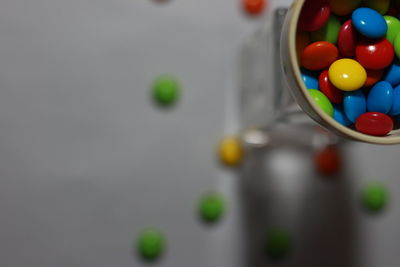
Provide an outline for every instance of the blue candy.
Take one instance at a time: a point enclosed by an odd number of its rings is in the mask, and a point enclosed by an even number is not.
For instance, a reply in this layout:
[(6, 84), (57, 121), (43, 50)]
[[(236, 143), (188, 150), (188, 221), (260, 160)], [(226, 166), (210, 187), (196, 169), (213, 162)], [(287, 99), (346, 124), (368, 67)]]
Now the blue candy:
[(384, 80), (388, 82), (393, 86), (400, 84), (400, 61), (396, 60), (395, 60), (391, 66), (388, 69), (383, 79)]
[(393, 91), (393, 104), (391, 109), (389, 113), (389, 114), (393, 116), (400, 115), (400, 86), (397, 86)]
[(373, 9), (369, 8), (362, 7), (355, 10), (352, 15), (352, 22), (355, 28), (363, 35), (369, 38), (380, 38), (385, 36), (387, 32), (388, 28), (385, 20), (383, 16)]
[(343, 101), (344, 107), (344, 111), (347, 117), (351, 122), (355, 123), (355, 122), (359, 116), (365, 113), (367, 109), (367, 105), (365, 96), (361, 89), (356, 91), (349, 92), (345, 92)]
[(319, 87), (318, 74), (314, 72), (308, 70), (302, 69), (301, 71), (301, 75), (304, 82), (308, 90), (309, 89), (319, 89)]
[(385, 80), (374, 85), (372, 89), (370, 91), (368, 95), (367, 102), (367, 110), (370, 112), (380, 112), (386, 114), (391, 110), (393, 103), (393, 88), (390, 83), (386, 82)]
[(352, 124), (353, 123), (349, 120), (344, 112), (343, 107), (340, 105), (334, 105), (334, 119), (339, 123), (345, 126), (348, 126)]

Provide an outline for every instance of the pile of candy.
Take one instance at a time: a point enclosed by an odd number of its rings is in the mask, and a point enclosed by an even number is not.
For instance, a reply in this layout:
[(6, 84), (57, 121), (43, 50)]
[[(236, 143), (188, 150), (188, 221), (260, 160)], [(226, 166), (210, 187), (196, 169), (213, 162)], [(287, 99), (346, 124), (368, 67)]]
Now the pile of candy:
[(330, 116), (343, 125), (353, 128), (362, 133), (375, 136), (387, 136), (395, 127), (395, 120), (400, 114), (400, 22), (398, 18), (400, 13), (400, 0), (397, 7), (394, 1), (386, 0), (306, 0), (299, 19), (297, 37), (297, 49), (303, 80), (311, 96), (322, 109)]

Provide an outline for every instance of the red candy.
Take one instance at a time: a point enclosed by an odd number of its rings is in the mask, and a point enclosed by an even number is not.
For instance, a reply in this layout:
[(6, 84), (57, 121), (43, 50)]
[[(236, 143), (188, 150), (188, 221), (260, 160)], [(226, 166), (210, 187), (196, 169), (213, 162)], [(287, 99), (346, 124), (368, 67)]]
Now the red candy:
[(356, 48), (356, 60), (364, 67), (371, 70), (380, 70), (385, 68), (389, 66), (392, 62), (394, 58), (394, 48), (392, 44), (387, 39), (383, 38), (378, 40), (366, 39), (361, 40), (358, 44)]
[(305, 68), (309, 70), (313, 70), (315, 71), (325, 69), (329, 67), (338, 57), (338, 49), (332, 44), (328, 42), (324, 41), (319, 41), (321, 42), (316, 42), (309, 45), (303, 50), (301, 57), (301, 65)]
[(367, 70), (367, 78), (366, 82), (364, 86), (366, 87), (370, 87), (374, 85), (375, 84), (380, 81), (384, 73), (384, 71), (382, 70)]
[(340, 154), (338, 150), (335, 146), (331, 146), (317, 152), (315, 156), (315, 162), (317, 170), (322, 174), (327, 175), (331, 175), (335, 174), (340, 171), (342, 163), (341, 160)]
[(332, 102), (336, 104), (339, 104), (343, 102), (343, 91), (340, 90), (333, 85), (329, 80), (328, 75), (328, 71), (326, 70), (321, 73), (319, 77), (319, 81), (320, 91)]
[(338, 39), (338, 47), (341, 54), (346, 57), (351, 57), (355, 56), (355, 53), (357, 42), (358, 37), (356, 29), (353, 27), (352, 22), (351, 20), (347, 20), (342, 26), (339, 32)]
[(356, 120), (356, 124), (355, 125), (357, 130), (362, 133), (375, 136), (385, 136), (393, 130), (394, 124), (393, 126), (393, 121), (390, 117), (385, 114), (377, 112), (367, 112), (362, 115)]
[(315, 31), (323, 27), (328, 20), (330, 15), (330, 9), (329, 4), (327, 0), (307, 0), (302, 9), (299, 20), (298, 25), (299, 28), (304, 31)]

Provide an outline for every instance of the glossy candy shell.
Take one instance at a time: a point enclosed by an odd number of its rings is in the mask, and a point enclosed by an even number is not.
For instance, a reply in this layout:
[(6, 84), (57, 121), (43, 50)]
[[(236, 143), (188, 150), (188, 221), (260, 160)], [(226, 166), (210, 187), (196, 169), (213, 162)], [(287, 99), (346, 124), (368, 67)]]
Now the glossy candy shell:
[(400, 34), (398, 34), (395, 39), (394, 44), (395, 53), (396, 53), (398, 59), (400, 59)]
[(352, 21), (354, 26), (360, 33), (366, 37), (371, 38), (380, 38), (385, 36), (387, 32), (387, 26), (386, 22), (381, 14), (376, 11), (372, 9), (363, 7), (364, 8), (359, 8), (354, 11), (352, 15)]
[(338, 104), (342, 103), (343, 99), (343, 91), (342, 91), (337, 88), (329, 81), (328, 72), (327, 70), (321, 73), (319, 77), (319, 87), (322, 93), (333, 103)]
[(364, 86), (367, 87), (373, 86), (374, 85), (381, 80), (382, 76), (383, 76), (384, 72), (383, 70), (367, 70), (367, 80)]
[(341, 90), (346, 91), (354, 91), (360, 89), (365, 83), (367, 79), (367, 73), (365, 69), (356, 61), (351, 59), (341, 59), (336, 61), (330, 66), (329, 71), (329, 79), (335, 87)]
[(400, 61), (396, 60), (395, 60), (392, 65), (388, 68), (386, 73), (382, 80), (384, 80), (388, 82), (393, 86), (400, 84)]
[(345, 113), (348, 119), (354, 123), (360, 115), (364, 114), (367, 110), (367, 105), (365, 96), (361, 90), (356, 90), (358, 91), (350, 92), (346, 92), (344, 98), (343, 102), (344, 108)]
[(360, 5), (362, 0), (329, 0), (330, 8), (331, 8), (331, 12), (339, 16), (341, 16), (348, 15)]
[(387, 34), (386, 35), (386, 39), (388, 39), (393, 45), (397, 35), (400, 31), (400, 21), (396, 18), (392, 16), (384, 16), (384, 18), (387, 24), (388, 28)]
[(373, 40), (371, 39), (364, 39), (357, 44), (356, 53), (356, 60), (363, 66), (368, 69), (377, 70), (383, 69), (389, 66), (392, 62), (394, 58), (394, 49), (392, 44), (386, 39)]
[(305, 84), (308, 89), (319, 89), (318, 76), (318, 74), (314, 72), (303, 69), (302, 68), (301, 75), (302, 73), (302, 78)]
[(317, 31), (312, 32), (311, 35), (312, 41), (316, 42), (317, 41), (325, 41), (329, 42), (333, 44), (336, 44), (338, 39), (338, 34), (341, 27), (341, 24), (339, 20), (336, 16), (332, 15), (331, 15), (328, 20), (326, 24), (320, 29)]
[(303, 50), (301, 57), (301, 65), (305, 68), (309, 70), (320, 70), (324, 69), (328, 67), (337, 59), (338, 55), (338, 49), (332, 44), (328, 42), (324, 41), (319, 41), (321, 42), (316, 42), (309, 45)]
[(393, 89), (390, 83), (384, 81), (380, 81), (382, 82), (377, 83), (370, 91), (367, 98), (367, 110), (371, 112), (378, 112), (387, 114), (391, 110), (393, 103)]
[(393, 121), (390, 117), (385, 114), (377, 112), (369, 112), (362, 115), (357, 119), (356, 124), (356, 128), (359, 132), (370, 135), (377, 136), (385, 136), (393, 130)]
[(395, 116), (400, 115), (400, 86), (397, 86), (393, 91), (393, 102), (392, 107), (389, 113), (390, 115)]
[(343, 107), (342, 107), (339, 105), (334, 105), (334, 117), (335, 121), (336, 121), (341, 124), (345, 126), (349, 126), (353, 124), (347, 117), (345, 113), (344, 112)]
[(309, 89), (308, 91), (311, 96), (315, 102), (325, 113), (331, 117), (333, 117), (334, 113), (334, 110), (332, 105), (329, 100), (324, 94), (317, 90), (313, 89)]
[(341, 54), (346, 57), (351, 57), (355, 56), (355, 53), (357, 42), (358, 37), (356, 29), (353, 27), (352, 22), (351, 20), (347, 20), (341, 27), (338, 37), (338, 47)]
[(329, 4), (327, 0), (307, 0), (301, 12), (300, 17), (298, 22), (298, 26), (301, 30), (306, 31), (314, 31), (318, 30), (323, 27), (328, 20), (330, 15), (330, 9)]

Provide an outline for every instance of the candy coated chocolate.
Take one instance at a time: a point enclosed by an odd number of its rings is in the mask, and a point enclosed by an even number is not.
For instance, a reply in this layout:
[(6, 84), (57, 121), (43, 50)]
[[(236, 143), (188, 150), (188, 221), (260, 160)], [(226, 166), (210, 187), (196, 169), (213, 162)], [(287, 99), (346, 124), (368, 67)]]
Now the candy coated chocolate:
[(357, 45), (356, 50), (356, 59), (361, 65), (367, 69), (378, 70), (383, 69), (389, 66), (392, 62), (394, 58), (394, 49), (392, 45), (387, 39), (384, 38), (375, 40), (371, 39), (364, 39), (360, 41)]
[(338, 40), (338, 47), (341, 54), (346, 57), (351, 57), (355, 56), (355, 52), (358, 39), (357, 31), (356, 30), (352, 24), (352, 20), (347, 20), (341, 27), (339, 31)]
[(354, 26), (360, 33), (366, 37), (371, 38), (380, 38), (385, 36), (388, 28), (386, 22), (381, 14), (374, 10), (370, 8), (363, 7), (355, 10), (352, 14), (352, 21)]
[(382, 81), (373, 86), (369, 93), (367, 99), (367, 110), (371, 112), (378, 112), (387, 114), (391, 110), (393, 103), (393, 89), (390, 83), (389, 83), (385, 81)]
[(359, 132), (370, 135), (377, 136), (385, 136), (390, 133), (393, 129), (393, 120), (387, 115), (382, 113), (376, 112), (369, 112), (364, 114), (363, 114), (357, 118), (356, 123), (356, 128)]
[(356, 123), (357, 118), (363, 114), (367, 111), (367, 107), (366, 98), (362, 90), (356, 90), (358, 91), (350, 92), (346, 92), (344, 98), (343, 102), (344, 108), (345, 113), (348, 119), (354, 123), (355, 121)]
[(329, 4), (327, 0), (307, 0), (301, 12), (298, 24), (300, 29), (304, 31), (314, 31), (318, 30), (323, 27), (328, 20), (330, 15), (330, 9)]

